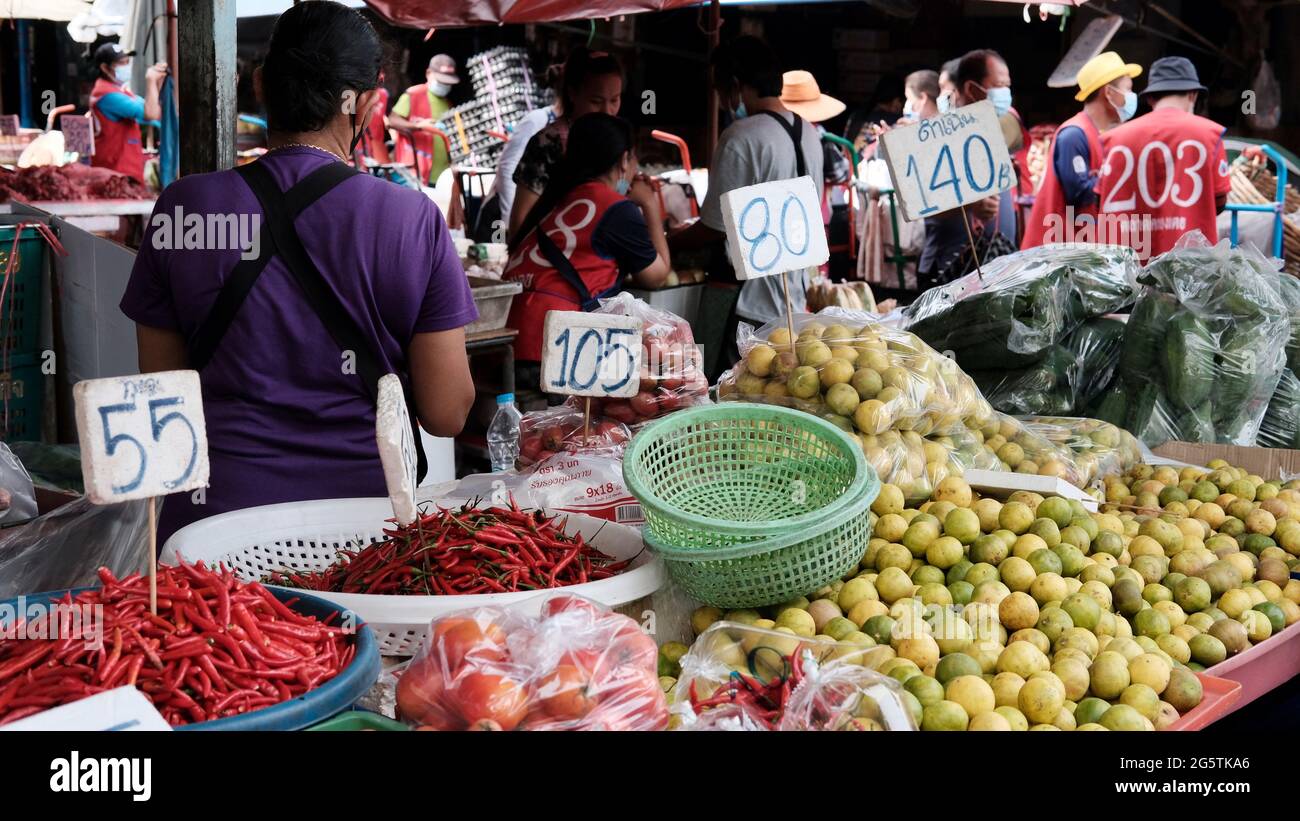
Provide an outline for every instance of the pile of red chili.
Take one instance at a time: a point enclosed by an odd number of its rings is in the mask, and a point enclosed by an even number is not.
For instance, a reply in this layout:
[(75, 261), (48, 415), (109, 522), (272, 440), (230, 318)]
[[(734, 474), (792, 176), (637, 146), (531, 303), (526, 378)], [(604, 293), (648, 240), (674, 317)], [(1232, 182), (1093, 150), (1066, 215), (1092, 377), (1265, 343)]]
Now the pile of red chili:
[(300, 573), (278, 572), (264, 580), (268, 583), (308, 590), (345, 593), (412, 595), (465, 595), (547, 589), (609, 578), (625, 569), (632, 560), (616, 561), (585, 542), (581, 535), (572, 536), (564, 533), (564, 522), (538, 511), (524, 512), (511, 501), (510, 507), (442, 509), (422, 515), (412, 523), (384, 531), (387, 538), (356, 551), (341, 551), (342, 560), (321, 571)]
[[(0, 725), (120, 686), (133, 685), (144, 693), (172, 726), (237, 715), (299, 697), (340, 673), (351, 662), (355, 649), (341, 628), (295, 612), (258, 583), (240, 583), (229, 570), (213, 571), (200, 564), (158, 568), (158, 615), (150, 614), (148, 579), (134, 574), (118, 581), (108, 569), (100, 568), (101, 588), (66, 596), (35, 619), (6, 627), (5, 635), (27, 638), (0, 638)], [(101, 606), (94, 630), (82, 620), (80, 629), (70, 630), (66, 607)]]

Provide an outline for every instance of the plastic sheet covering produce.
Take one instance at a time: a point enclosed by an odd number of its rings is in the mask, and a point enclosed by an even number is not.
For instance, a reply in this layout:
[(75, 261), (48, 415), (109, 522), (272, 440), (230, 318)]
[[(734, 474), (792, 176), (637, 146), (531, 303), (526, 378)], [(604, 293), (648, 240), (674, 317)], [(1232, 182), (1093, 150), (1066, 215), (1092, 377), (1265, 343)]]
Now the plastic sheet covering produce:
[(1070, 350), (1061, 345), (1052, 345), (1041, 359), (1022, 369), (1006, 370), (972, 371), (971, 376), (991, 404), (1000, 411), (1020, 415), (1051, 414), (1069, 414), (1075, 406), (1075, 390), (1079, 382), (1079, 364)]
[(875, 322), (869, 314), (831, 308), (816, 315), (795, 316), (793, 341), (784, 321), (773, 322), (755, 331), (742, 323), (737, 336), (743, 361), (719, 379), (719, 399), (782, 404), (822, 417), (854, 436), (882, 480), (899, 486), (909, 499), (926, 499), (942, 479), (975, 468), (1054, 473), (1078, 485), (1082, 478), (1071, 462), (1069, 451), (1027, 431), (1016, 419), (994, 411), (974, 383), (951, 359), (941, 355), (913, 334)]
[(1137, 279), (1145, 288), (1128, 321), (1118, 370), (1128, 394), (1125, 426), (1151, 448), (1171, 439), (1195, 442), (1216, 442), (1253, 446), (1258, 429), (1285, 365), (1286, 349), (1282, 341), (1290, 339), (1292, 324), (1276, 265), (1250, 246), (1231, 248), (1226, 240), (1213, 247), (1199, 233), (1186, 235), (1175, 248), (1152, 261)]
[(898, 683), (873, 669), (894, 656), (888, 647), (878, 647), (860, 631), (839, 642), (822, 637), (810, 638), (735, 622), (721, 621), (704, 630), (680, 661), (681, 674), (670, 695), (671, 729), (693, 730), (914, 730), (916, 722), (904, 703)]
[(105, 566), (118, 578), (143, 570), (147, 559), (146, 501), (136, 501), (112, 505), (94, 505), (85, 496), (36, 519), (23, 527), (0, 532), (0, 599), (41, 591), (99, 585), (98, 568)]
[(1122, 352), (1125, 323), (1107, 318), (1097, 318), (1085, 322), (1068, 335), (1064, 344), (1073, 356), (1077, 366), (1074, 372), (1075, 381), (1072, 386), (1073, 406), (1079, 410), (1095, 401), (1112, 381)]
[(1133, 283), (1137, 274), (1137, 259), (1132, 249), (1119, 246), (1095, 246), (1080, 248), (1046, 245), (997, 258), (984, 266), (982, 279), (977, 272), (925, 293), (906, 310), (910, 329), (940, 351), (951, 351), (959, 363), (968, 370), (1004, 369), (1026, 365), (1038, 359), (1082, 321), (1117, 311), (1134, 300)]
[(1294, 373), (1300, 373), (1300, 278), (1284, 273), (1279, 276), (1279, 280), (1282, 298), (1287, 307), (1291, 323), (1290, 334), (1286, 345), (1287, 367)]
[(1141, 460), (1140, 446), (1132, 434), (1109, 422), (1096, 419), (1077, 417), (1028, 416), (1020, 418), (1028, 429), (1059, 445), (1069, 448), (1074, 455), (1074, 462), (1086, 483), (1090, 484), (1104, 477), (1123, 473)]
[(0, 522), (15, 522), (36, 517), (37, 509), (32, 481), (22, 462), (13, 453), (5, 443), (0, 442)]
[(1286, 369), (1283, 373), (1271, 402), (1261, 423), (1258, 438), (1258, 446), (1271, 448), (1300, 449), (1300, 381), (1292, 369)]

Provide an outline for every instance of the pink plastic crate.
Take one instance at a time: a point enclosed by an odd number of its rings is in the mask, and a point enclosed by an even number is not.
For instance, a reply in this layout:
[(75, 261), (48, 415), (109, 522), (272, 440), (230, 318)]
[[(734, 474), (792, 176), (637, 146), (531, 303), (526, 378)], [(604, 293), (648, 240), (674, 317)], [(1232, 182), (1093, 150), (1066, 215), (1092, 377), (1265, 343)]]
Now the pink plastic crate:
[(1296, 623), (1257, 645), (1210, 668), (1206, 672), (1213, 676), (1232, 680), (1242, 684), (1241, 697), (1228, 713), (1234, 711), (1256, 699), (1300, 673), (1300, 623)]
[(1242, 695), (1242, 685), (1238, 682), (1202, 673), (1196, 674), (1202, 685), (1203, 691), (1202, 702), (1195, 708), (1184, 715), (1166, 729), (1168, 731), (1193, 731), (1200, 730), (1235, 710)]

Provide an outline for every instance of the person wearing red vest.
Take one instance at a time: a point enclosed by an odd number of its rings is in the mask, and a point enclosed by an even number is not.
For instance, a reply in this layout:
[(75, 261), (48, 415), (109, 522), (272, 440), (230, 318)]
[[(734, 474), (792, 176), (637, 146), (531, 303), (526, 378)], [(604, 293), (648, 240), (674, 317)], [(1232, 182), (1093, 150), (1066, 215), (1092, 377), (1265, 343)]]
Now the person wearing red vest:
[(1105, 158), (1097, 188), (1101, 217), (1113, 214), (1128, 218), (1127, 244), (1135, 248), (1143, 261), (1170, 250), (1184, 234), (1199, 230), (1212, 243), (1217, 241), (1217, 214), (1224, 209), (1231, 186), (1222, 125), (1193, 113), (1199, 94), (1206, 91), (1190, 61), (1182, 57), (1166, 57), (1152, 63), (1148, 85), (1142, 92), (1152, 111), (1101, 136)]
[(1132, 90), (1133, 80), (1143, 71), (1140, 65), (1127, 63), (1114, 51), (1103, 53), (1086, 62), (1077, 75), (1079, 90), (1074, 99), (1084, 102), (1083, 109), (1059, 127), (1053, 136), (1050, 151), (1051, 160), (1046, 166), (1022, 240), (1022, 250), (1047, 243), (1074, 241), (1080, 229), (1097, 216), (1097, 201), (1095, 189), (1103, 158), (1101, 143), (1102, 133), (1131, 119), (1137, 108), (1137, 98)]
[(90, 163), (95, 167), (110, 168), (144, 183), (144, 155), (140, 124), (157, 125), (162, 115), (160, 90), (167, 73), (167, 64), (159, 63), (146, 70), (146, 92), (143, 98), (125, 88), (130, 78), (130, 61), (135, 52), (122, 52), (115, 44), (105, 43), (95, 51), (93, 59), (96, 75), (89, 102), (96, 125), (95, 150)]
[(450, 164), (447, 147), (442, 140), (434, 135), (435, 124), (452, 108), (448, 98), (456, 84), (460, 83), (455, 60), (447, 54), (438, 54), (431, 59), (426, 72), (426, 82), (407, 89), (395, 104), (389, 117), (390, 124), (398, 131), (397, 162), (415, 167), (422, 183), (433, 186), (441, 174)]
[(563, 160), (553, 173), (542, 196), (529, 211), (510, 246), (510, 257), (502, 279), (521, 282), (524, 290), (513, 302), (507, 325), (519, 332), (515, 342), (517, 381), (522, 385), (538, 385), (543, 341), (543, 324), (549, 310), (594, 310), (598, 299), (620, 291), (625, 273), (641, 288), (661, 287), (670, 271), (669, 252), (663, 229), (663, 219), (653, 187), (637, 175), (632, 126), (624, 120), (601, 112), (576, 118), (571, 127)]

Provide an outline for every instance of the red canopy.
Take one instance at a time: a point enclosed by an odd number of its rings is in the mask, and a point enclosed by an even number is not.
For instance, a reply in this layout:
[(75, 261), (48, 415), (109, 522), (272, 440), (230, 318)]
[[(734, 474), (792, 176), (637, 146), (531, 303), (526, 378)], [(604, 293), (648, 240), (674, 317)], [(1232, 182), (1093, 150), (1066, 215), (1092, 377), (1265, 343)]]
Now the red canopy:
[(636, 13), (667, 10), (698, 5), (700, 0), (366, 0), (367, 4), (395, 25), (417, 28), (452, 27), (490, 24), (550, 22), (565, 20), (599, 18)]

